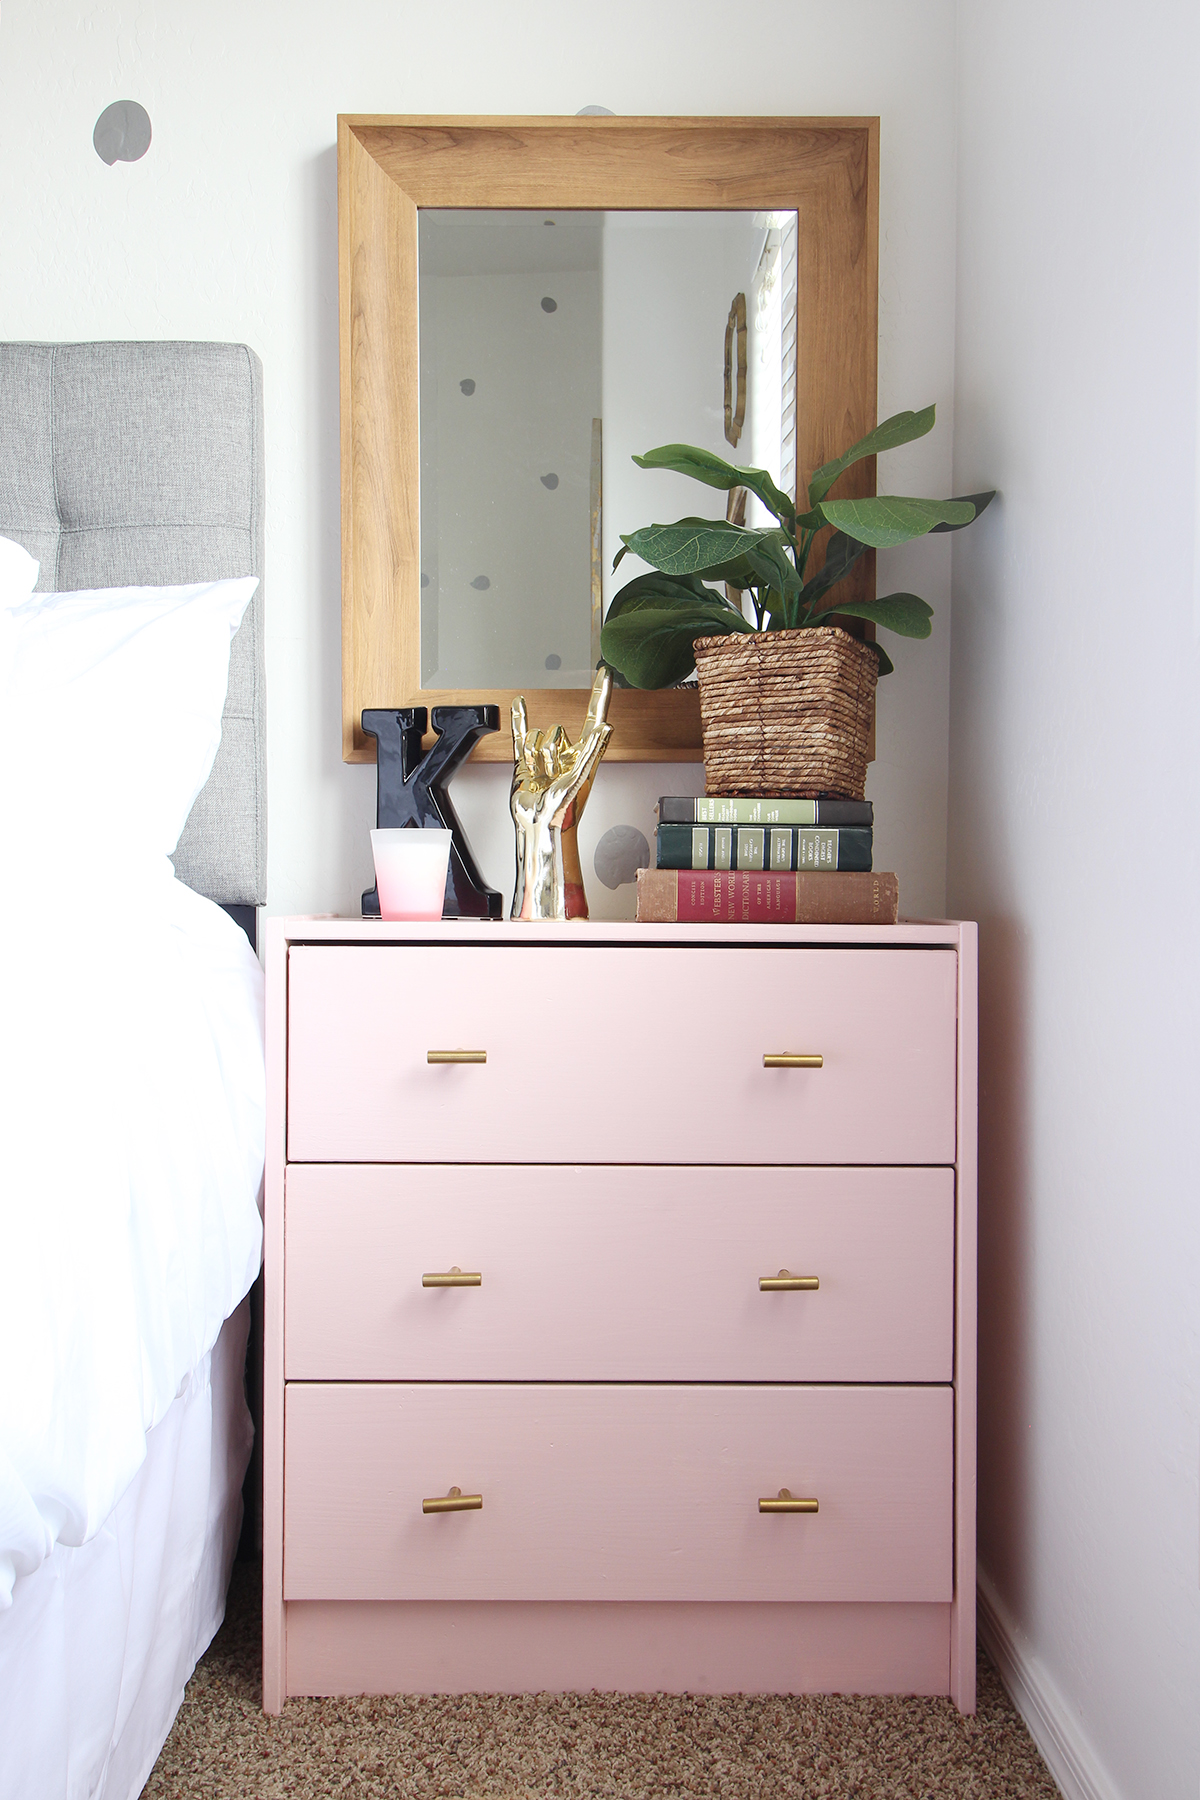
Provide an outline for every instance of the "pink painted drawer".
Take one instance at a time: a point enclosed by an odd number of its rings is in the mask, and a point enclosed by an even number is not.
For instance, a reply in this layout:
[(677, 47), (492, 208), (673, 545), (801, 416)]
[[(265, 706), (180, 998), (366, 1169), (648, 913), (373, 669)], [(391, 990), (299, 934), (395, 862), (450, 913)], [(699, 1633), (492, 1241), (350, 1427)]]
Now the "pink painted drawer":
[[(730, 1168), (292, 1165), (286, 1174), (286, 1375), (293, 1380), (949, 1381), (952, 1377), (954, 1214), (954, 1171), (922, 1168)], [(758, 1281), (783, 1269), (819, 1280), (817, 1291), (761, 1292)], [(481, 1275), (480, 1287), (426, 1290), (422, 1276), (454, 1267)]]
[[(676, 947), (343, 945), (293, 947), (289, 953), (288, 1154), (290, 1161), (499, 1162), (770, 1163), (951, 1163), (955, 1155), (956, 956), (952, 950)], [(763, 1068), (764, 1053), (820, 1054), (822, 1068)], [(430, 1066), (429, 1051), (484, 1050), (486, 1064)]]
[[(286, 1389), (284, 1593), (287, 1599), (743, 1600), (944, 1601), (952, 1597), (952, 1392), (948, 1388), (329, 1384), (290, 1383)], [(484, 1500), (480, 1511), (425, 1515), (421, 1503), (455, 1487)], [(762, 1514), (757, 1503), (787, 1487), (793, 1496), (818, 1500), (817, 1514)]]

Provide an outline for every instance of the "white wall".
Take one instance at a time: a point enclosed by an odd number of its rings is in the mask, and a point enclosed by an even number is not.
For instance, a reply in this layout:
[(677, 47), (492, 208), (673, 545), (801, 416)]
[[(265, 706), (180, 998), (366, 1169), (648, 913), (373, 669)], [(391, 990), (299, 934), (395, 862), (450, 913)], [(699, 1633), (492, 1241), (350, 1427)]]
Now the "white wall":
[(1065, 1790), (1137, 1800), (1195, 1800), (1200, 1784), (1200, 1639), (1197, 1350), (1200, 1345), (1200, 858), (1200, 655), (1195, 610), (1200, 14), (1190, 0), (1139, 5), (1011, 0), (1004, 7), (964, 5), (959, 13), (959, 170), (955, 489), (997, 485), (1003, 494), (977, 529), (955, 538), (949, 906), (982, 924), (980, 1559), (1017, 1667), (1061, 1740)]
[[(248, 341), (263, 358), (266, 386), (270, 911), (353, 911), (368, 880), (374, 770), (341, 765), (335, 113), (569, 113), (594, 102), (624, 113), (882, 114), (880, 412), (939, 401), (945, 422), (936, 436), (894, 460), (897, 491), (944, 492), (950, 471), (953, 325), (953, 14), (950, 0), (854, 0), (833, 8), (810, 0), (764, 0), (738, 24), (721, 0), (522, 0), (518, 6), (471, 0), (444, 7), (422, 0), (209, 0), (203, 6), (143, 0), (6, 0), (0, 16), (0, 333), (9, 338), (197, 337)], [(892, 558), (893, 586), (919, 586), (939, 613), (933, 643), (901, 646), (880, 697), (879, 759), (869, 780), (879, 808), (878, 865), (897, 868), (908, 912), (943, 910), (949, 554), (945, 537)], [(638, 823), (648, 836), (657, 793), (698, 789), (700, 769), (608, 766), (597, 781), (580, 836), (589, 879), (592, 844), (610, 823)], [(512, 857), (505, 773), (497, 767), (463, 771), (454, 796), (491, 880), (510, 886)], [(115, 98), (136, 98), (150, 111), (155, 139), (142, 162), (105, 167), (90, 145), (94, 119)]]

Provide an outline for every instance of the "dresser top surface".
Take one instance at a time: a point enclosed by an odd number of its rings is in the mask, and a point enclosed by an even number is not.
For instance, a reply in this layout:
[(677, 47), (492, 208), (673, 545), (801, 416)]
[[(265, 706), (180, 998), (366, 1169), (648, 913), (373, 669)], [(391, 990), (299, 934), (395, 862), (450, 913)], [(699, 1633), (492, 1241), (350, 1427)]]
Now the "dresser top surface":
[(596, 948), (605, 946), (666, 947), (681, 945), (888, 948), (958, 948), (975, 927), (958, 921), (902, 921), (893, 926), (662, 923), (578, 920), (559, 922), (488, 921), (459, 919), (425, 922), (393, 921), (326, 915), (270, 918), (266, 923), (268, 943), (382, 945), (548, 945)]

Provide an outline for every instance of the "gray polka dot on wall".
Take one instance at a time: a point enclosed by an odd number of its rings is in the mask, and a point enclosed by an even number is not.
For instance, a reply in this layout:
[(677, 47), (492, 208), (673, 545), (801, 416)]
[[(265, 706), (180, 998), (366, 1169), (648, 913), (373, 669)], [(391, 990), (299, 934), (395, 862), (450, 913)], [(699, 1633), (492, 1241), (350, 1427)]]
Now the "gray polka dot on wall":
[(93, 131), (93, 146), (100, 157), (109, 167), (118, 161), (130, 162), (139, 160), (149, 148), (152, 136), (151, 121), (144, 107), (135, 101), (124, 100), (111, 103), (99, 115)]
[(562, 666), (562, 660), (560, 655), (556, 653), (550, 653), (545, 657), (544, 667), (550, 671), (558, 671)]
[(650, 866), (650, 851), (648, 841), (642, 832), (633, 826), (622, 825), (610, 828), (597, 843), (594, 859), (595, 873), (601, 882), (612, 891), (636, 880), (637, 870)]
[(559, 476), (555, 473), (551, 472), (540, 477), (541, 484), (549, 490), (553, 491), (559, 486)]
[(545, 296), (541, 300), (540, 304), (543, 311), (549, 314), (556, 312), (558, 308), (558, 304), (556, 300), (549, 296)]
[(490, 580), (486, 575), (480, 575), (473, 579), (470, 585), (475, 589), (480, 591), (484, 591), (489, 589), (491, 585)]
[(470, 377), (459, 381), (460, 390), (465, 396), (469, 397), (474, 394), (476, 387), (476, 381)]

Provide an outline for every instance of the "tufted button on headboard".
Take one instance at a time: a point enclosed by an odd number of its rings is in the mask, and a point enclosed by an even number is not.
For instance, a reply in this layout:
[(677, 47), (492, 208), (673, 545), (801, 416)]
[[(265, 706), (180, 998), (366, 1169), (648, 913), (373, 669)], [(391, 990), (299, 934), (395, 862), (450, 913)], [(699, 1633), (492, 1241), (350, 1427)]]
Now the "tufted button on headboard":
[(266, 899), (265, 691), (263, 633), (263, 424), (261, 363), (247, 346), (189, 342), (103, 343), (85, 344), (0, 343), (0, 534), (20, 542), (42, 564), (38, 588), (57, 591), (109, 586), (174, 584), (255, 573), (261, 581), (233, 643), (221, 744), (209, 780), (194, 804), (173, 859), (178, 876), (191, 887), (226, 906), (253, 907)]

